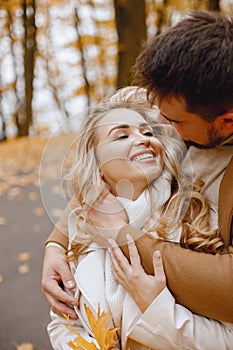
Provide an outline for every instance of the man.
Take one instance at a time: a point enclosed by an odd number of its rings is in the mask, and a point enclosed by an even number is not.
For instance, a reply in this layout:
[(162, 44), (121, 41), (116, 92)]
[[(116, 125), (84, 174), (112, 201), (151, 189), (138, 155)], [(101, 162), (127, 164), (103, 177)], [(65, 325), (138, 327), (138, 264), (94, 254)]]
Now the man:
[[(122, 213), (108, 216), (93, 208), (89, 210), (88, 223), (93, 226), (92, 234), (101, 238), (101, 232), (93, 227), (123, 227), (118, 231), (117, 242), (124, 245), (126, 233), (130, 233), (136, 241), (144, 269), (149, 274), (153, 274), (152, 255), (155, 250), (160, 250), (163, 259), (168, 285), (177, 302), (188, 308), (193, 312), (212, 318), (233, 323), (233, 255), (229, 254), (232, 251), (232, 233), (233, 193), (232, 187), (233, 165), (232, 157), (233, 153), (233, 19), (206, 12), (194, 12), (165, 33), (155, 37), (147, 43), (136, 61), (134, 76), (137, 84), (147, 89), (150, 100), (158, 105), (161, 115), (175, 127), (189, 147), (188, 153), (192, 160), (194, 180), (201, 186), (201, 192), (218, 211), (220, 233), (225, 243), (228, 254), (220, 255), (213, 255), (196, 252), (150, 238), (134, 228), (128, 225)], [(74, 287), (74, 281), (64, 260), (63, 253), (61, 249), (50, 243), (45, 253), (43, 277), (42, 282), (43, 289), (53, 310), (70, 314), (73, 318), (76, 314), (66, 304), (78, 303), (68, 295), (57, 285), (62, 280), (66, 288), (70, 289)], [(66, 245), (63, 235), (55, 228), (48, 241)], [(123, 246), (123, 250), (127, 255), (127, 251)]]

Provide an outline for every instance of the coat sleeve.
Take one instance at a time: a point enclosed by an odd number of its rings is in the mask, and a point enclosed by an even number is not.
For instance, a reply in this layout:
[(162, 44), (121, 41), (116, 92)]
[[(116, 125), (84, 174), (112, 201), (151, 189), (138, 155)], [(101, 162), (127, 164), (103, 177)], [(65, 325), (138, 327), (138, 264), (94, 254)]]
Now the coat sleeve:
[(232, 295), (233, 287), (233, 254), (215, 255), (204, 253), (195, 252), (188, 249), (185, 249), (171, 243), (154, 239), (129, 225), (121, 229), (117, 240), (125, 255), (128, 256), (128, 250), (125, 244), (126, 240), (125, 237), (128, 232), (134, 238), (141, 258), (142, 265), (148, 274), (154, 274), (152, 260), (152, 255), (155, 250), (160, 250), (162, 257), (167, 280), (167, 284), (177, 303), (182, 305), (189, 309), (193, 312), (214, 319), (233, 323), (233, 299)]
[[(63, 317), (56, 314), (52, 311), (50, 311), (50, 313), (51, 321), (47, 327), (47, 329), (51, 344), (54, 350), (70, 350), (71, 348), (68, 344), (68, 342), (73, 341), (77, 336), (78, 335), (74, 334), (68, 326), (68, 321)], [(96, 342), (93, 337), (91, 337), (88, 333), (82, 326), (79, 320), (71, 320), (71, 325), (75, 331), (76, 332), (80, 334), (85, 340), (89, 342), (89, 343), (94, 342), (97, 347), (98, 348), (99, 348)]]
[(174, 350), (178, 349), (183, 350), (204, 350), (228, 350), (232, 348), (233, 340), (233, 328), (230, 330), (220, 322), (204, 317), (192, 313), (181, 305), (176, 304), (175, 300), (167, 288), (165, 288), (160, 294), (141, 316), (132, 329), (129, 338), (142, 344), (152, 349), (169, 350)]

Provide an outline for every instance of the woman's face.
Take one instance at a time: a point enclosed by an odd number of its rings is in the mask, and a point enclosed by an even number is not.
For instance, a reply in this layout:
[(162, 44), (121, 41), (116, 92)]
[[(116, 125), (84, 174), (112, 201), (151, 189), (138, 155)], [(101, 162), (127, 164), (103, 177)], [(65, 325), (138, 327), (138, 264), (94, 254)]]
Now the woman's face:
[(102, 119), (98, 122), (95, 133), (97, 139), (97, 143), (95, 151), (103, 180), (110, 186), (110, 190), (114, 195), (126, 197), (135, 200), (144, 189), (148, 187), (149, 183), (161, 174), (163, 165), (162, 154), (162, 145), (159, 140), (154, 137), (152, 128), (138, 112), (129, 109), (117, 108), (106, 113)]

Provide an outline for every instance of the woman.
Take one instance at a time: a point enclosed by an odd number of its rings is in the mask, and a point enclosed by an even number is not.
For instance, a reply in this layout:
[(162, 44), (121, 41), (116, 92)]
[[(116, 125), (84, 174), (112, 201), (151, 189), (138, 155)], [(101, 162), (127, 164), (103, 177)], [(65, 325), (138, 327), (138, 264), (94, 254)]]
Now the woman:
[[(85, 313), (84, 305), (87, 304), (93, 312), (97, 312), (98, 304), (102, 310), (110, 310), (112, 317), (111, 327), (120, 328), (118, 333), (122, 349), (127, 349), (127, 341), (142, 318), (145, 310), (140, 310), (129, 294), (117, 283), (112, 273), (110, 257), (106, 249), (93, 242), (90, 235), (85, 233), (83, 224), (86, 210), (108, 192), (117, 197), (123, 205), (131, 224), (150, 233), (152, 237), (156, 236), (176, 242), (181, 242), (182, 245), (195, 250), (201, 249), (215, 253), (223, 249), (223, 243), (216, 234), (214, 217), (212, 216), (212, 227), (209, 222), (209, 209), (203, 197), (197, 192), (193, 191), (190, 183), (180, 172), (179, 165), (185, 152), (183, 145), (177, 138), (169, 136), (169, 127), (156, 124), (151, 116), (150, 111), (124, 103), (109, 103), (98, 106), (85, 121), (81, 131), (81, 135), (77, 143), (76, 156), (68, 178), (71, 179), (73, 192), (81, 204), (79, 208), (73, 210), (69, 217), (69, 257), (71, 269), (75, 277), (77, 285), (75, 294), (79, 301), (79, 306), (76, 310), (79, 320), (72, 323), (75, 328), (86, 340), (96, 342)], [(54, 349), (69, 349), (67, 344), (74, 336), (70, 330), (66, 328), (66, 320), (51, 312), (52, 321), (48, 327), (50, 338)], [(198, 316), (192, 322), (201, 325), (208, 323), (216, 335), (215, 344), (227, 344), (233, 340), (233, 334), (221, 323)], [(130, 345), (132, 349), (169, 349), (170, 344), (166, 341), (161, 344), (161, 335), (153, 334), (153, 342), (148, 347), (148, 338), (141, 335)], [(165, 277), (156, 293), (160, 294), (166, 287)], [(193, 336), (189, 341), (195, 349), (198, 340)], [(185, 335), (178, 335), (184, 339), (184, 345), (186, 340)]]

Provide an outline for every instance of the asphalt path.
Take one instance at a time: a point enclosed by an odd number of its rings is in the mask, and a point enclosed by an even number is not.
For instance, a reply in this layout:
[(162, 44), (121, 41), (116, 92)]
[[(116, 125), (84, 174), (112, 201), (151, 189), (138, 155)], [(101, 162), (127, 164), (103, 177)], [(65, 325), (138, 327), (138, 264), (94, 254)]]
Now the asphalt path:
[[(9, 199), (7, 196), (0, 196), (0, 273), (1, 277), (0, 290), (0, 350), (15, 350), (17, 346), (26, 343), (31, 343), (35, 350), (51, 350), (51, 348), (46, 329), (49, 319), (49, 307), (47, 301), (41, 291), (41, 276), (43, 253), (43, 244), (53, 226), (49, 218), (46, 213), (42, 215), (42, 204), (38, 187), (29, 187), (22, 189), (21, 197), (16, 200)], [(28, 200), (28, 196), (34, 200)], [(26, 253), (23, 257), (21, 253)]]
[(76, 135), (67, 134), (56, 137), (51, 137), (48, 143), (46, 138), (37, 137), (31, 138), (21, 138), (0, 144), (1, 155), (0, 168), (0, 350), (27, 350), (22, 344), (31, 344), (28, 350), (52, 350), (46, 330), (49, 320), (49, 306), (46, 299), (41, 290), (41, 277), (44, 246), (45, 241), (67, 204), (67, 200), (61, 180), (63, 172), (63, 160)]

